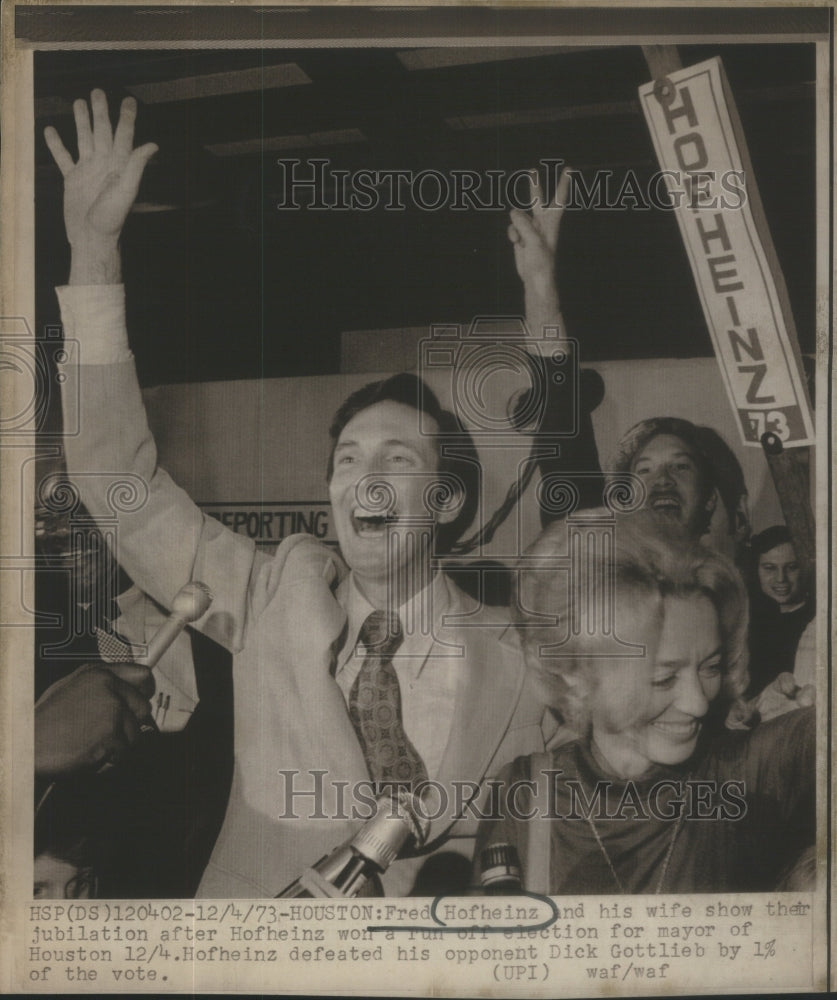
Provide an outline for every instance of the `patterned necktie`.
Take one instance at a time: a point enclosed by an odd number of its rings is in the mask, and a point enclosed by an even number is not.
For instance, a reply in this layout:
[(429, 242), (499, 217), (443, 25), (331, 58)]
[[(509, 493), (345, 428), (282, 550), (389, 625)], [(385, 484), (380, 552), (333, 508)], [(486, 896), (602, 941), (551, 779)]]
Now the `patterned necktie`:
[(112, 663), (135, 662), (137, 655), (130, 642), (116, 630), (114, 623), (118, 620), (122, 612), (115, 596), (111, 600), (102, 603), (106, 606), (99, 610), (98, 616), (99, 622), (94, 628), (99, 654), (103, 661)]
[(376, 783), (391, 782), (414, 787), (428, 777), (425, 765), (403, 728), (400, 685), (391, 659), (404, 639), (398, 615), (376, 610), (368, 616), (361, 629), (359, 639), (366, 649), (366, 656), (350, 692), (349, 701), (350, 716), (360, 741), (371, 777)]

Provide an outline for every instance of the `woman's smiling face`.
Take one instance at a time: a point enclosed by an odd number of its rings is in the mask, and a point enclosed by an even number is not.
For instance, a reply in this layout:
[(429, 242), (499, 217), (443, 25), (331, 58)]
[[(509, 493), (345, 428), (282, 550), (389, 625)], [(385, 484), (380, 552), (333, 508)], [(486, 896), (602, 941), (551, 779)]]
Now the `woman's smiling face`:
[(695, 750), (703, 717), (722, 686), (723, 656), (717, 611), (709, 599), (701, 594), (662, 597), (628, 592), (622, 588), (617, 592), (616, 621), (618, 638), (645, 645), (645, 656), (596, 660), (595, 686), (590, 698), (593, 746), (611, 771), (623, 777), (639, 777), (655, 764), (675, 765), (687, 760)]

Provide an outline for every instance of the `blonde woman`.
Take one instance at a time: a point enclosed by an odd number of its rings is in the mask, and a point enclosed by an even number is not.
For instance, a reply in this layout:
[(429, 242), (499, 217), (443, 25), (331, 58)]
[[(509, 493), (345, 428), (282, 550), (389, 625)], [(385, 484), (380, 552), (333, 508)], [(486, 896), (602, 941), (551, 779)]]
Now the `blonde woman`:
[(549, 557), (566, 552), (566, 526), (559, 523), (548, 528), (534, 545), (519, 582), (519, 629), (528, 664), (539, 679), (546, 702), (575, 736), (547, 753), (518, 758), (501, 773), (497, 793), (480, 825), (476, 852), (477, 866), (486, 847), (508, 843), (522, 858), (526, 889), (553, 894), (767, 890), (778, 887), (784, 873), (814, 844), (814, 708), (795, 710), (748, 730), (730, 731), (723, 726), (730, 704), (747, 688), (747, 597), (740, 575), (729, 560), (643, 512), (617, 520), (614, 546), (598, 545), (590, 554), (589, 579), (610, 581), (616, 637), (624, 644), (614, 656), (612, 638), (582, 631), (567, 638), (565, 624), (578, 594), (570, 593), (572, 573), (548, 571)]

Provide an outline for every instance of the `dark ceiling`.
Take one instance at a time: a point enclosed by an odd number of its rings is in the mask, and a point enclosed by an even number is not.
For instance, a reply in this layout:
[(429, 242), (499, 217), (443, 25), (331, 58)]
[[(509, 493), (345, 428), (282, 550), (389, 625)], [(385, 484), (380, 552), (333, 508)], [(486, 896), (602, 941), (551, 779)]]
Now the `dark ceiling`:
[[(328, 159), (331, 169), (508, 171), (532, 166), (543, 158), (564, 158), (591, 179), (593, 170), (610, 170), (616, 190), (630, 170), (645, 184), (654, 169), (653, 151), (637, 98), (637, 88), (651, 77), (640, 46), (543, 50), (451, 49), (329, 48), (185, 51), (48, 51), (35, 53), (36, 128), (54, 123), (69, 144), (74, 132), (69, 102), (97, 85), (108, 91), (114, 111), (121, 97), (133, 91), (139, 100), (138, 140), (157, 140), (161, 150), (151, 163), (123, 242), (132, 340), (144, 383), (338, 372), (341, 330), (430, 325), (519, 310), (521, 296), (506, 235), (505, 210), (483, 210), (325, 211), (277, 209), (284, 192), (279, 158)], [(566, 213), (559, 262), (560, 286), (569, 332), (582, 340), (586, 359), (711, 355), (711, 347), (674, 217), (664, 210), (596, 210)], [(736, 99), (769, 224), (790, 293), (803, 352), (813, 352), (815, 308), (815, 56), (813, 44), (680, 46), (684, 66), (720, 54)], [(39, 133), (36, 141), (38, 324), (55, 322), (57, 309), (51, 287), (66, 277), (68, 254), (61, 227), (61, 182)]]

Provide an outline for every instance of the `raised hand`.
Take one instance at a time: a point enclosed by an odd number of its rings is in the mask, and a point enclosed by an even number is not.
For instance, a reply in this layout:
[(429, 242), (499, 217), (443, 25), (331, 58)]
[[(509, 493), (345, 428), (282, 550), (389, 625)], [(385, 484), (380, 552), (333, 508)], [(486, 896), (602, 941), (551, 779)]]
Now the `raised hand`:
[(553, 200), (549, 203), (543, 195), (535, 169), (530, 175), (531, 214), (516, 208), (511, 210), (508, 236), (513, 245), (517, 271), (524, 285), (526, 319), (530, 338), (530, 349), (543, 350), (547, 348), (542, 336), (543, 327), (558, 327), (560, 337), (566, 336), (558, 295), (555, 273), (556, 254), (560, 225), (569, 192), (571, 170), (566, 166), (561, 174)]
[(123, 100), (116, 130), (111, 128), (106, 95), (98, 89), (91, 92), (92, 125), (86, 101), (78, 100), (73, 104), (78, 146), (78, 159), (75, 163), (55, 129), (50, 126), (44, 130), (45, 141), (64, 178), (64, 215), (67, 237), (73, 251), (73, 270), (85, 272), (81, 277), (94, 278), (88, 271), (98, 265), (118, 263), (117, 243), (124, 223), (136, 196), (145, 166), (158, 147), (153, 142), (134, 149), (133, 144), (136, 101), (130, 97)]
[(532, 207), (531, 215), (517, 208), (511, 210), (508, 236), (514, 247), (515, 262), (519, 275), (526, 285), (539, 283), (544, 287), (554, 284), (555, 259), (560, 225), (569, 192), (571, 168), (564, 167), (552, 202), (547, 202), (540, 186), (537, 171), (533, 170), (530, 176), (530, 188)]

